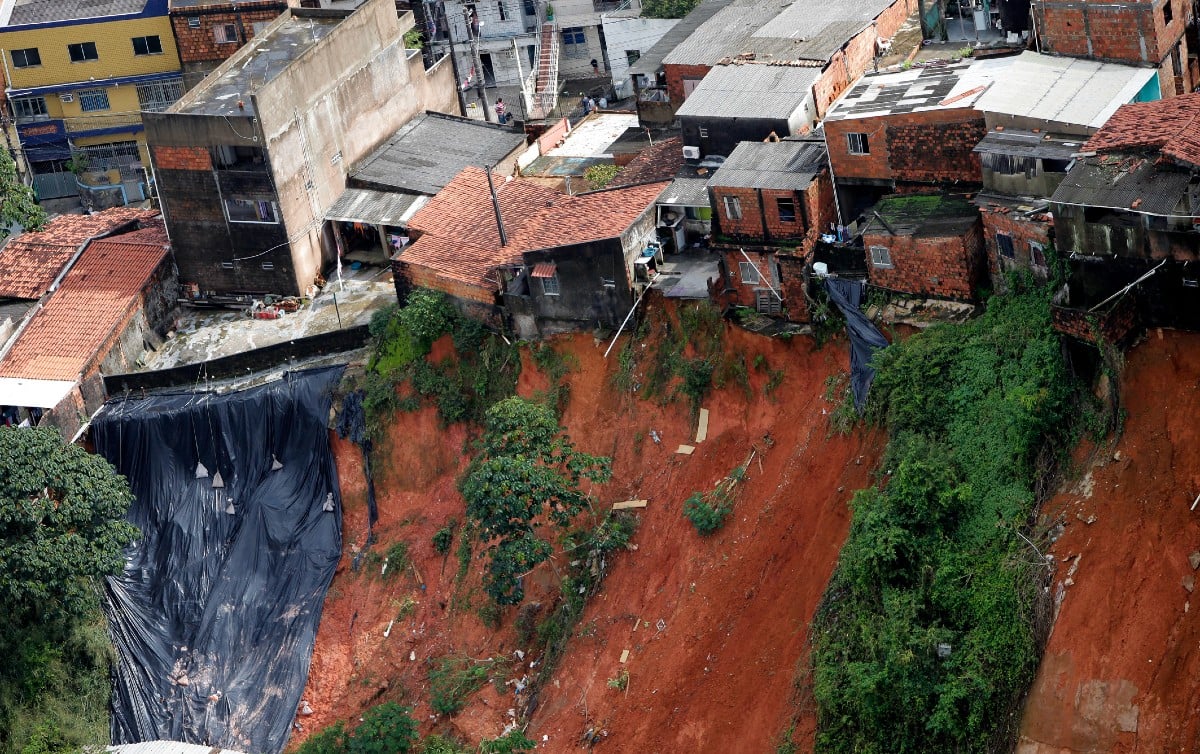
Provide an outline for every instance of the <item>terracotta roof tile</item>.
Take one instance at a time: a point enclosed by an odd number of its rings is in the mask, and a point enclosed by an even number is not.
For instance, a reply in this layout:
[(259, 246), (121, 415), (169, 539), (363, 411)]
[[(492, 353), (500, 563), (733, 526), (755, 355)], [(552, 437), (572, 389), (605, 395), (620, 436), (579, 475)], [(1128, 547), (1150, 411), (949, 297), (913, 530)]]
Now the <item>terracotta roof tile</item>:
[(649, 181), (670, 181), (674, 179), (683, 163), (681, 136), (666, 139), (646, 148), (618, 172), (609, 185), (620, 186), (641, 183)]
[(509, 244), (501, 247), (485, 171), (469, 166), (413, 216), (408, 226), (422, 235), (402, 252), (399, 262), (430, 268), (443, 277), (482, 287), (495, 288), (493, 271), (501, 265), (519, 262), (524, 251), (557, 247), (618, 236), (649, 208), (667, 184), (659, 182), (570, 196), (522, 179), (494, 179)]
[(1200, 94), (1194, 93), (1151, 102), (1135, 103), (1122, 106), (1113, 115), (1087, 142), (1084, 150), (1100, 152), (1125, 151), (1152, 149), (1177, 162), (1200, 167)]
[(93, 215), (63, 215), (53, 218), (42, 231), (24, 233), (12, 239), (0, 250), (0, 298), (36, 299), (46, 292), (51, 284), (81, 245), (90, 238), (109, 234), (125, 225), (158, 217), (158, 211), (121, 207), (109, 209)]
[(33, 318), (0, 365), (0, 376), (55, 380), (76, 380), (102, 355), (98, 351), (133, 309), (145, 285), (168, 251), (158, 237), (166, 235), (151, 227), (115, 238), (121, 240), (103, 240), (91, 242), (43, 308)]

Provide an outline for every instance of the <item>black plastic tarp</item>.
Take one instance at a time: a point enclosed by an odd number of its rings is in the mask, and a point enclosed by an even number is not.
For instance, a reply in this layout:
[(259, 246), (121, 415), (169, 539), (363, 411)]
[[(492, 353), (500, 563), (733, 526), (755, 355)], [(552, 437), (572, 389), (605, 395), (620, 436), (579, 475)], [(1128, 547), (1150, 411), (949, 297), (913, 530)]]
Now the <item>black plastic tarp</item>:
[(307, 676), (324, 597), (341, 553), (341, 512), (338, 482), (326, 427), (332, 391), (341, 377), (341, 367), (286, 374), (280, 381), (230, 394), (194, 393), (111, 401), (92, 426), (94, 448), (129, 478), (136, 499), (127, 515), (143, 535), (129, 550), (124, 573), (107, 581), (105, 608), (117, 651), (112, 726), (114, 744), (169, 739), (262, 754), (277, 754), (285, 747)]
[(890, 345), (880, 331), (860, 310), (865, 284), (861, 281), (827, 277), (825, 282), (830, 298), (846, 318), (847, 330), (851, 344), (851, 386), (856, 410), (861, 414), (865, 408), (875, 371), (870, 362), (875, 352)]

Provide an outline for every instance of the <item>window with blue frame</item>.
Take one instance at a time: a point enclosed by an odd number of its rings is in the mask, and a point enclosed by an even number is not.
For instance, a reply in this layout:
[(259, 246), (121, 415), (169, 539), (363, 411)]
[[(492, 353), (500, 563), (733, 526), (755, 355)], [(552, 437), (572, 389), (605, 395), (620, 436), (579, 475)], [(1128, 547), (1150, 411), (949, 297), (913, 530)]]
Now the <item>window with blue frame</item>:
[(562, 27), (561, 34), (564, 54), (569, 57), (577, 57), (586, 56), (587, 52), (587, 43), (584, 27)]
[(77, 92), (80, 104), (81, 110), (85, 112), (90, 112), (110, 109), (109, 98), (106, 90), (102, 89), (94, 89)]

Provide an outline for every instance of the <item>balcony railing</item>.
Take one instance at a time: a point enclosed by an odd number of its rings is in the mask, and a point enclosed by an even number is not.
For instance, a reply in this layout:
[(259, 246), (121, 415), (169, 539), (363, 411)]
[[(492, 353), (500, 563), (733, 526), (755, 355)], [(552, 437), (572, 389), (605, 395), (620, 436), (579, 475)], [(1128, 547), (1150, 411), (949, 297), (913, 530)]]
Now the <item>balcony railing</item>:
[(138, 126), (141, 122), (140, 113), (121, 113), (121, 114), (87, 116), (64, 118), (65, 129), (69, 133), (76, 133), (104, 129)]

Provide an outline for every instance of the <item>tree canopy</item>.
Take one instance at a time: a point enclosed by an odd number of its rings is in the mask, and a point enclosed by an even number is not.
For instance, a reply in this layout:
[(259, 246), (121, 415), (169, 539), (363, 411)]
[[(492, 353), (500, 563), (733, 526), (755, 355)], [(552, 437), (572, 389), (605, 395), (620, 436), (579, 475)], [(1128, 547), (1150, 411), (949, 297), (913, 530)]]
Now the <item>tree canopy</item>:
[(493, 405), (487, 412), (481, 454), (472, 464), (460, 486), (467, 505), (467, 514), (478, 524), (480, 538), (489, 544), (490, 565), (483, 587), (498, 604), (518, 604), (525, 596), (519, 577), (549, 557), (553, 547), (538, 535), (537, 520), (543, 515), (555, 526), (565, 529), (588, 504), (588, 497), (580, 488), (583, 479), (602, 483), (610, 477), (610, 459), (577, 451), (562, 429), (550, 406), (512, 396)]
[(644, 0), (642, 12), (643, 17), (665, 19), (678, 19), (687, 16), (700, 0)]
[(81, 615), (94, 606), (95, 578), (119, 572), (124, 563), (123, 548), (135, 539), (137, 529), (122, 518), (133, 498), (127, 483), (106, 460), (74, 445), (65, 444), (57, 430), (0, 428), (0, 602), (11, 617)]
[(0, 149), (0, 240), (9, 235), (9, 229), (15, 222), (27, 230), (39, 230), (47, 219), (44, 210), (38, 205), (31, 188), (23, 184), (19, 179), (15, 163), (8, 151)]

